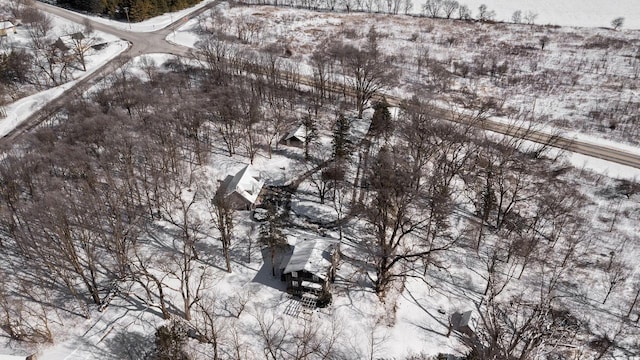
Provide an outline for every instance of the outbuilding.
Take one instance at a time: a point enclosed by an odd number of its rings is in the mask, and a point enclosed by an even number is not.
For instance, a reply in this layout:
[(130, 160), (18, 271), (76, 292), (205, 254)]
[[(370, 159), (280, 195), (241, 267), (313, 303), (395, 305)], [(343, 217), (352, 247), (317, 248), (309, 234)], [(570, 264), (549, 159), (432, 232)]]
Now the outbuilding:
[(287, 284), (287, 291), (294, 295), (312, 294), (318, 296), (329, 291), (330, 284), (334, 281), (336, 269), (339, 258), (339, 243), (336, 239), (324, 238), (318, 238), (314, 239), (303, 239), (297, 242), (293, 247), (290, 257), (284, 259), (283, 279)]
[(289, 146), (300, 148), (303, 148), (305, 143), (307, 134), (307, 130), (304, 124), (299, 124), (299, 125), (286, 134), (281, 140), (280, 143), (284, 145)]
[(251, 210), (260, 202), (260, 196), (264, 186), (264, 182), (261, 177), (260, 173), (250, 165), (247, 165), (234, 175), (229, 175), (222, 183), (216, 196), (222, 196), (226, 202), (236, 209), (241, 210)]

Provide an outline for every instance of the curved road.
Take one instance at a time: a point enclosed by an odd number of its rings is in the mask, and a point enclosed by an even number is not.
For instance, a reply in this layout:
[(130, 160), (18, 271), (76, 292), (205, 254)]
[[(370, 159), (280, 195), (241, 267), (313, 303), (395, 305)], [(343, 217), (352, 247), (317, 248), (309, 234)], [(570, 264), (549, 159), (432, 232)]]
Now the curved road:
[(170, 43), (165, 40), (166, 36), (185, 23), (183, 18), (196, 16), (208, 10), (218, 2), (212, 2), (198, 9), (195, 9), (164, 28), (153, 32), (147, 32), (141, 33), (118, 29), (109, 25), (93, 21), (74, 12), (37, 1), (33, 5), (43, 11), (82, 25), (87, 20), (94, 29), (117, 37), (129, 42), (129, 48), (122, 53), (96, 69), (90, 74), (78, 82), (59, 96), (53, 99), (41, 109), (30, 116), (17, 127), (0, 139), (0, 150), (6, 150), (10, 148), (15, 140), (23, 134), (30, 131), (58, 111), (78, 94), (82, 93), (121, 66), (124, 60), (145, 54), (156, 53), (166, 53), (181, 56), (188, 56), (191, 52), (190, 48)]
[(189, 48), (167, 42), (165, 39), (170, 33), (185, 23), (184, 18), (191, 18), (199, 15), (215, 6), (218, 2), (212, 2), (200, 8), (194, 10), (165, 27), (156, 31), (150, 32), (135, 32), (119, 29), (103, 23), (93, 21), (72, 11), (36, 1), (35, 6), (41, 10), (80, 24), (88, 20), (92, 27), (96, 30), (113, 35), (129, 42), (131, 45), (130, 49), (126, 52), (128, 56), (134, 57), (145, 54), (154, 53), (165, 53), (182, 56), (189, 54), (190, 50)]
[[(78, 93), (82, 93), (94, 83), (117, 69), (123, 63), (119, 60), (151, 53), (166, 53), (181, 56), (186, 56), (192, 54), (191, 49), (186, 47), (170, 43), (165, 40), (166, 36), (184, 24), (184, 17), (189, 18), (197, 16), (215, 6), (218, 2), (214, 2), (194, 10), (162, 29), (156, 31), (140, 33), (118, 29), (108, 25), (89, 20), (89, 22), (94, 29), (116, 36), (129, 42), (129, 48), (120, 55), (108, 62), (53, 100), (42, 109), (31, 116), (19, 126), (0, 140), (0, 146), (4, 148), (11, 145), (16, 138), (32, 129), (58, 110)], [(640, 169), (640, 155), (618, 149), (568, 138), (539, 131), (517, 127), (488, 119), (480, 121), (469, 116), (454, 113), (448, 109), (440, 109), (440, 116), (444, 119), (457, 122), (474, 124), (486, 130), (520, 138), (577, 153)], [(80, 24), (87, 21), (85, 17), (71, 11), (36, 1), (35, 6), (41, 10)], [(403, 98), (382, 94), (390, 105), (399, 106)], [(314, 83), (313, 78), (301, 76), (301, 82), (312, 87)], [(341, 92), (343, 88), (337, 84), (332, 85)]]

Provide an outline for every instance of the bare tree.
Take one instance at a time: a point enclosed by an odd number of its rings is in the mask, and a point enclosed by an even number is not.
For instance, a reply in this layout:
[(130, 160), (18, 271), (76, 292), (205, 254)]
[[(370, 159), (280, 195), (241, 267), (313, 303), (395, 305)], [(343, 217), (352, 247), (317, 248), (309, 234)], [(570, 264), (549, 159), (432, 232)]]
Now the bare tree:
[(225, 319), (219, 312), (219, 305), (215, 299), (210, 298), (206, 298), (196, 304), (193, 320), (198, 339), (201, 342), (210, 344), (212, 348), (212, 352), (213, 360), (217, 360), (221, 359), (221, 349), (227, 341), (229, 326), (229, 319)]
[[(53, 26), (52, 19), (45, 14), (34, 8), (33, 8), (28, 29), (31, 48), (32, 46), (34, 59), (33, 65), (43, 75), (47, 85), (58, 85), (66, 81), (70, 74), (69, 66), (72, 59), (67, 52), (69, 50), (61, 39), (55, 42), (48, 37)], [(36, 81), (40, 81), (40, 77), (35, 77)]]
[[(629, 309), (627, 312), (625, 317), (630, 320), (631, 318), (631, 314), (633, 313), (640, 298), (640, 282), (636, 279), (632, 282), (632, 286), (634, 293), (635, 291), (633, 298), (630, 302)], [(637, 314), (637, 316), (635, 321), (637, 324), (640, 320), (640, 314)]]
[(522, 12), (521, 10), (517, 10), (515, 11), (514, 11), (511, 17), (511, 21), (515, 24), (520, 24), (522, 21)]
[(240, 144), (245, 150), (246, 155), (249, 159), (252, 165), (255, 157), (259, 150), (259, 141), (260, 135), (259, 124), (263, 117), (259, 100), (256, 96), (251, 96), (247, 97), (245, 96), (241, 102), (241, 107), (242, 111), (240, 123), (242, 127), (242, 134)]
[(240, 120), (242, 116), (242, 111), (239, 102), (241, 95), (229, 87), (224, 87), (219, 89), (215, 97), (217, 101), (209, 111), (213, 126), (221, 137), (226, 147), (227, 152), (230, 157), (234, 155), (239, 145), (241, 134), (242, 134)]
[(382, 55), (379, 51), (377, 42), (378, 34), (375, 27), (371, 27), (368, 34), (367, 43), (365, 49), (358, 49), (350, 45), (342, 45), (336, 50), (346, 75), (350, 75), (346, 80), (351, 86), (355, 92), (356, 104), (359, 119), (361, 118), (364, 110), (365, 105), (377, 92), (390, 84), (393, 78), (393, 72), (391, 68), (391, 59)]
[(613, 291), (624, 283), (628, 277), (631, 270), (622, 262), (613, 260), (606, 269), (605, 274), (606, 293), (602, 303), (604, 305)]
[(341, 359), (346, 357), (338, 350), (342, 333), (339, 325), (334, 319), (328, 327), (312, 319), (304, 321), (303, 325), (294, 327), (281, 317), (276, 317), (266, 311), (253, 315), (257, 321), (257, 334), (263, 349), (265, 358), (273, 360), (287, 358), (302, 360)]
[(319, 91), (318, 95), (321, 100), (329, 96), (327, 92), (327, 84), (330, 79), (330, 73), (333, 66), (331, 57), (328, 53), (330, 46), (330, 40), (325, 38), (318, 46), (311, 56), (310, 60), (313, 67), (314, 82), (315, 82), (314, 90)]
[(470, 20), (471, 18), (471, 12), (470, 8), (466, 5), (460, 5), (460, 6), (458, 9), (458, 18), (461, 20)]
[(618, 17), (614, 19), (613, 19), (611, 23), (611, 25), (614, 29), (615, 30), (619, 30), (624, 24), (625, 17)]
[(172, 287), (182, 296), (184, 317), (188, 322), (191, 318), (191, 310), (199, 300), (208, 275), (206, 269), (197, 262), (199, 257), (196, 244), (202, 237), (204, 222), (196, 213), (196, 203), (203, 190), (196, 180), (196, 167), (187, 165), (181, 168), (183, 173), (179, 178), (170, 179), (164, 186), (164, 192), (167, 198), (162, 207), (162, 215), (177, 231), (177, 236), (173, 237), (173, 247), (175, 251), (169, 258), (169, 265), (166, 270), (178, 283), (179, 287)]
[(223, 248), (223, 254), (224, 254), (227, 272), (231, 273), (231, 268), (230, 249), (234, 231), (234, 222), (235, 210), (230, 202), (223, 195), (219, 188), (215, 195), (211, 199), (209, 210), (211, 214), (212, 221), (213, 221), (220, 234), (220, 238)]
[(481, 4), (478, 9), (478, 20), (485, 22), (486, 21), (493, 21), (495, 17), (495, 11), (491, 10), (489, 10), (487, 6), (485, 4)]
[(164, 268), (164, 258), (165, 254), (154, 254), (157, 256), (151, 256), (147, 254), (143, 255), (143, 250), (137, 247), (134, 250), (134, 255), (133, 260), (130, 265), (131, 278), (142, 287), (145, 293), (144, 297), (139, 296), (135, 291), (132, 295), (150, 307), (160, 309), (164, 320), (171, 319), (171, 314), (169, 311), (169, 306), (166, 293), (167, 287), (165, 283), (168, 273), (158, 272), (156, 268)]
[(49, 16), (34, 8), (30, 8), (30, 13), (26, 19), (23, 18), (23, 21), (28, 24), (28, 31), (31, 42), (34, 49), (43, 49), (49, 45), (49, 41), (48, 36), (53, 28), (53, 21)]
[(228, 84), (230, 79), (231, 79), (229, 65), (229, 56), (232, 50), (227, 42), (213, 35), (210, 35), (195, 43), (196, 51), (199, 60), (203, 62), (207, 71), (209, 81), (214, 85), (223, 85)]
[(372, 227), (373, 237), (370, 250), (375, 269), (375, 277), (371, 277), (376, 292), (382, 298), (394, 279), (406, 277), (407, 273), (402, 268), (411, 268), (410, 264), (425, 258), (433, 259), (433, 255), (448, 249), (454, 242), (444, 238), (442, 243), (430, 242), (424, 228), (428, 224), (429, 216), (424, 214), (419, 208), (420, 193), (416, 191), (411, 185), (415, 176), (410, 166), (396, 153), (383, 147), (380, 151), (368, 177), (370, 188), (374, 193), (372, 201), (368, 206), (367, 219)]
[(285, 324), (281, 316), (276, 318), (266, 313), (266, 311), (263, 311), (254, 316), (258, 323), (258, 334), (263, 347), (264, 355), (267, 359), (274, 360), (282, 359), (286, 357), (286, 347), (289, 340), (290, 329)]
[(442, 0), (427, 0), (423, 6), (423, 13), (427, 16), (434, 18), (440, 17), (439, 16), (440, 12), (444, 5)]
[(493, 358), (508, 359), (530, 359), (540, 348), (552, 349), (558, 344), (570, 344), (575, 338), (576, 333), (581, 329), (582, 323), (568, 311), (560, 307), (557, 299), (556, 290), (560, 280), (564, 277), (566, 270), (555, 266), (542, 268), (537, 274), (538, 282), (534, 288), (524, 289), (514, 294), (508, 296), (504, 295), (500, 296), (504, 285), (500, 283), (498, 288), (491, 287), (486, 301), (478, 306), (478, 325), (473, 336), (467, 339), (467, 343), (471, 350), (469, 359), (489, 359)]
[(538, 14), (534, 12), (530, 11), (528, 11), (524, 14), (523, 18), (524, 22), (529, 25), (533, 25), (538, 16)]
[(86, 71), (86, 58), (89, 53), (93, 50), (93, 45), (95, 45), (95, 38), (89, 36), (91, 35), (87, 31), (86, 35), (82, 32), (81, 28), (77, 27), (72, 29), (70, 34), (68, 35), (70, 40), (71, 50), (82, 67), (82, 71)]
[(454, 0), (444, 0), (442, 4), (443, 4), (442, 8), (445, 16), (449, 20), (454, 13), (460, 6), (458, 2), (459, 1)]
[[(19, 282), (16, 294), (9, 289), (17, 284), (10, 285), (4, 280), (0, 282), (0, 325), (12, 340), (22, 341), (36, 343), (52, 343), (54, 339), (51, 324), (56, 323), (60, 326), (59, 315), (58, 321), (52, 320), (53, 314), (57, 315), (56, 310), (47, 308), (43, 304), (47, 301), (36, 294), (36, 291), (32, 291), (27, 284), (23, 283), (19, 279), (13, 278), (13, 282)], [(32, 302), (28, 300), (30, 298), (36, 300)]]
[(324, 204), (334, 185), (332, 169), (326, 168), (324, 167), (326, 162), (322, 160), (318, 163), (311, 163), (312, 168), (308, 171), (312, 171), (309, 180), (311, 184), (316, 190), (321, 204)]

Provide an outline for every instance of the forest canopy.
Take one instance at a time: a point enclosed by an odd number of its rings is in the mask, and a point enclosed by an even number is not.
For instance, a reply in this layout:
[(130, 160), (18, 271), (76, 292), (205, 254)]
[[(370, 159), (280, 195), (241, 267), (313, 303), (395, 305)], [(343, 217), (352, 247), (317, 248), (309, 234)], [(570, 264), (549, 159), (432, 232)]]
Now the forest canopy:
[(129, 21), (136, 22), (168, 12), (177, 11), (194, 5), (200, 1), (196, 0), (58, 0), (58, 4), (62, 6), (66, 6), (76, 10), (103, 15), (116, 19), (127, 20), (127, 15)]

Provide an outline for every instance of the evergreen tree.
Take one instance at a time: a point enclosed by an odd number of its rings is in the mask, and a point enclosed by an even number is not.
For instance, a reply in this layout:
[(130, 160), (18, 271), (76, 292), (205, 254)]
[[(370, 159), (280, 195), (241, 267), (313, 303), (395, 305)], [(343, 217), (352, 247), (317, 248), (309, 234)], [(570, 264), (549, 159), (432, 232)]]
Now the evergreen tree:
[(129, 17), (130, 21), (134, 22), (141, 21), (145, 19), (154, 15), (154, 10), (153, 6), (149, 1), (145, 0), (133, 0), (129, 12)]
[(315, 120), (309, 112), (303, 119), (302, 125), (303, 125), (305, 129), (305, 133), (304, 150), (305, 160), (310, 160), (310, 154), (309, 152), (311, 143), (313, 143), (318, 137), (318, 132)]
[(334, 127), (332, 144), (333, 146), (333, 158), (336, 160), (345, 160), (350, 154), (351, 148), (350, 139), (349, 141), (350, 122), (344, 115), (340, 114), (338, 118)]
[(377, 102), (374, 106), (374, 111), (370, 128), (371, 134), (375, 136), (385, 135), (389, 135), (393, 130), (393, 125), (391, 115), (388, 109), (390, 105), (385, 101)]
[(182, 324), (174, 320), (170, 324), (159, 327), (156, 331), (156, 341), (155, 339), (156, 349), (154, 354), (151, 358), (154, 360), (189, 360), (189, 356), (184, 349), (187, 339), (187, 330)]

